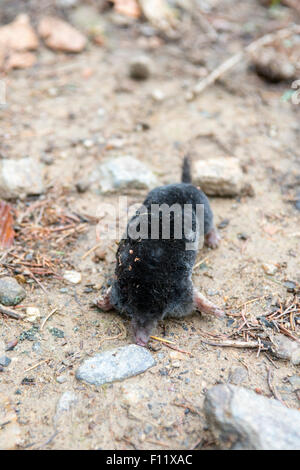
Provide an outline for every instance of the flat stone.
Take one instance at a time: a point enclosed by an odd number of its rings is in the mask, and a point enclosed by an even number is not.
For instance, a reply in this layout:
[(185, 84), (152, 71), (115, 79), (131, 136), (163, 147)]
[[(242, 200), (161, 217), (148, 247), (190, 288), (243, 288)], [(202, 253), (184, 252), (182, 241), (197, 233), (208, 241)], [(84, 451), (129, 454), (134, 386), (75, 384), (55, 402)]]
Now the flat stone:
[(36, 161), (29, 157), (18, 159), (1, 160), (0, 164), (0, 198), (7, 199), (14, 199), (21, 196), (32, 195), (38, 195), (44, 192), (42, 166)]
[(57, 50), (76, 53), (81, 52), (85, 48), (87, 41), (86, 37), (72, 26), (64, 21), (55, 17), (47, 16), (42, 18), (38, 26), (38, 31), (40, 36), (44, 39), (45, 43), (48, 47), (52, 49)]
[(300, 364), (300, 344), (293, 340), (286, 337), (286, 336), (280, 334), (272, 337), (272, 346), (271, 348), (273, 353), (277, 358), (281, 359), (290, 360), (294, 366)]
[(243, 173), (237, 158), (231, 157), (221, 157), (219, 158), (214, 158), (207, 160), (199, 160), (194, 163), (194, 171), (193, 180), (194, 184), (200, 186), (203, 191), (208, 195), (213, 196), (235, 197), (241, 193), (245, 184), (243, 177)]
[(108, 160), (99, 166), (97, 170), (90, 175), (90, 181), (93, 185), (96, 181), (99, 186), (100, 191), (103, 193), (113, 192), (124, 189), (151, 189), (158, 185), (157, 179), (148, 167), (136, 159), (130, 156), (122, 156)]
[(97, 354), (93, 357), (88, 359), (83, 362), (76, 372), (76, 378), (78, 379), (94, 385), (102, 385), (106, 383), (110, 383), (116, 381), (120, 381), (139, 374), (146, 371), (149, 368), (155, 365), (155, 361), (150, 353), (147, 349), (137, 345), (132, 344), (117, 349)]
[(207, 392), (204, 404), (204, 408), (207, 420), (211, 430), (219, 442), (222, 449), (245, 450), (300, 450), (300, 412), (295, 409), (290, 409), (282, 405), (279, 401), (264, 397), (244, 388), (231, 385), (216, 385)]
[(0, 303), (7, 306), (13, 306), (19, 304), (26, 296), (26, 292), (23, 288), (14, 278), (5, 276), (7, 277), (0, 278)]

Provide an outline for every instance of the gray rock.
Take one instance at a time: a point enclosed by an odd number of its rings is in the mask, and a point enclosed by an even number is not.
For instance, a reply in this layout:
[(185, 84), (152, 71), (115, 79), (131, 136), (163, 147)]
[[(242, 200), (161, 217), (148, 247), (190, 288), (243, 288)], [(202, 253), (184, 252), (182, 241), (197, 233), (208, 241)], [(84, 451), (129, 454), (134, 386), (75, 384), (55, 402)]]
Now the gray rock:
[(199, 185), (206, 194), (213, 196), (218, 196), (235, 197), (241, 193), (245, 184), (242, 171), (238, 159), (231, 157), (222, 157), (218, 158), (214, 158), (207, 160), (199, 160), (194, 163), (194, 172), (193, 181), (195, 185)]
[(26, 296), (26, 292), (23, 288), (14, 278), (10, 277), (4, 277), (0, 279), (0, 303), (7, 306), (13, 306), (19, 304)]
[(293, 391), (300, 390), (300, 375), (296, 375), (289, 377), (289, 381), (292, 386)]
[(43, 354), (43, 350), (40, 342), (36, 341), (35, 341), (32, 346), (32, 351), (39, 355), (42, 355)]
[(215, 437), (219, 440), (221, 449), (230, 448), (236, 450), (290, 450), (295, 449), (300, 450), (300, 415), (299, 411), (286, 408), (278, 401), (264, 397), (244, 388), (231, 385), (218, 385), (213, 387), (207, 392), (204, 404), (204, 408), (208, 422)]
[(129, 73), (130, 77), (136, 80), (143, 80), (148, 79), (150, 75), (152, 70), (152, 63), (151, 59), (147, 56), (143, 55), (139, 55), (141, 56), (134, 57), (131, 61), (129, 65)]
[(153, 173), (141, 162), (130, 156), (123, 156), (108, 160), (99, 166), (97, 170), (93, 172), (90, 178), (90, 182), (93, 183), (97, 182), (102, 193), (107, 193), (125, 189), (150, 189), (158, 185), (157, 180)]
[(0, 364), (2, 367), (6, 367), (9, 366), (10, 362), (11, 364), (11, 359), (5, 356), (1, 356), (0, 359)]
[(23, 197), (27, 195), (38, 195), (44, 192), (43, 176), (42, 171), (42, 166), (32, 158), (27, 157), (17, 160), (13, 159), (7, 160), (2, 160), (0, 163), (0, 197), (4, 199), (14, 199), (19, 197)]
[(113, 350), (104, 352), (96, 355), (84, 361), (76, 372), (76, 378), (78, 379), (94, 385), (101, 385), (125, 379), (129, 377), (137, 375), (145, 371), (149, 368), (155, 365), (155, 361), (147, 349), (133, 344)]
[(288, 338), (283, 335), (276, 335), (272, 340), (272, 352), (276, 357), (281, 359), (290, 360), (293, 365), (300, 365), (300, 344), (293, 340)]
[(58, 376), (56, 377), (56, 381), (61, 384), (65, 383), (67, 381), (67, 377), (63, 375)]

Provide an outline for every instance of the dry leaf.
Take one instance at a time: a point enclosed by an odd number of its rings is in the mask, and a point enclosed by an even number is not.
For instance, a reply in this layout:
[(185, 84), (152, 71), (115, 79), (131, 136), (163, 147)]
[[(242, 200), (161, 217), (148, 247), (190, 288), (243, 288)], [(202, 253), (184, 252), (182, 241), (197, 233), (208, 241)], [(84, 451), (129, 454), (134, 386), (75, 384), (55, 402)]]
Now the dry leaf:
[(11, 206), (4, 201), (0, 201), (0, 248), (5, 249), (9, 248), (13, 245), (14, 241), (15, 233), (13, 229), (13, 224), (14, 222), (11, 210)]

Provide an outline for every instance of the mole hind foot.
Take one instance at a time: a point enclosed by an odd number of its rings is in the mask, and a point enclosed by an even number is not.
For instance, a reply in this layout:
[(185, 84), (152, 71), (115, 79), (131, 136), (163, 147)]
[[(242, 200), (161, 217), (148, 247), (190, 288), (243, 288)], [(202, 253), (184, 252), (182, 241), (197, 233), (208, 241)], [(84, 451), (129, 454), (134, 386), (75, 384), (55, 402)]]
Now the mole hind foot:
[(218, 232), (214, 226), (206, 235), (205, 233), (205, 244), (209, 247), (214, 249), (218, 247), (220, 243), (221, 239), (221, 238)]
[(111, 303), (110, 296), (110, 294), (111, 288), (109, 288), (104, 295), (95, 300), (95, 304), (98, 308), (104, 311), (109, 311), (115, 308), (114, 307)]
[(194, 293), (194, 301), (196, 309), (203, 313), (210, 314), (214, 315), (218, 317), (223, 317), (225, 316), (225, 312), (217, 306), (211, 302), (197, 290), (195, 290)]

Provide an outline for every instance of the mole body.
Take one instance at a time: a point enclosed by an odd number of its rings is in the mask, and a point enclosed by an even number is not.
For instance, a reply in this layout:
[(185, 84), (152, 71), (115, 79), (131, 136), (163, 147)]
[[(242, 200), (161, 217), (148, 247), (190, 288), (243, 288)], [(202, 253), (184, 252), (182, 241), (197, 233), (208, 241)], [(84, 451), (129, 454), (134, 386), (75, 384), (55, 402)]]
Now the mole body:
[[(183, 163), (182, 178), (182, 183), (166, 185), (156, 188), (149, 193), (144, 202), (142, 207), (128, 223), (126, 234), (119, 244), (116, 256), (115, 276), (112, 285), (106, 293), (97, 303), (98, 307), (105, 311), (114, 309), (131, 317), (133, 333), (136, 343), (143, 346), (147, 344), (149, 337), (157, 322), (169, 316), (179, 318), (190, 314), (196, 310), (218, 316), (224, 316), (223, 311), (209, 301), (193, 286), (192, 273), (197, 253), (197, 241), (202, 235), (206, 244), (214, 249), (218, 246), (220, 238), (214, 226), (212, 212), (206, 195), (190, 183), (191, 179), (189, 161), (186, 156)], [(163, 211), (159, 210), (162, 206), (176, 210), (169, 210), (167, 222), (169, 229), (165, 232)], [(190, 228), (188, 231), (183, 222), (187, 206), (190, 219)], [(138, 236), (138, 229), (143, 223), (147, 230), (146, 237)], [(197, 206), (202, 208), (203, 223), (197, 223)]]

